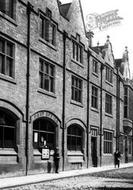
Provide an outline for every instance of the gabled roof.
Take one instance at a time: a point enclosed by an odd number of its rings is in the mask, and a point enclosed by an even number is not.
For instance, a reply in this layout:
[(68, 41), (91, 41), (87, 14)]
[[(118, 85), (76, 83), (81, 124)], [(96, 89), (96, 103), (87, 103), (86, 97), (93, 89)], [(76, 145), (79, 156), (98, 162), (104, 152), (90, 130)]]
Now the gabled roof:
[(97, 45), (99, 46), (92, 47), (93, 51), (95, 51), (98, 55), (100, 52), (103, 58), (104, 58), (105, 54), (104, 56), (104, 51), (102, 51), (106, 48), (105, 45), (101, 46)]
[(104, 59), (106, 63), (110, 65), (112, 67), (114, 67), (114, 57), (112, 49), (112, 45), (109, 40), (109, 36), (107, 36), (107, 39), (105, 44), (101, 46), (99, 46), (99, 43), (96, 47), (92, 47), (92, 48), (96, 53), (101, 54), (102, 58)]
[(67, 19), (67, 14), (71, 5), (71, 3), (66, 3), (68, 4), (61, 4), (59, 5), (60, 13), (61, 15)]

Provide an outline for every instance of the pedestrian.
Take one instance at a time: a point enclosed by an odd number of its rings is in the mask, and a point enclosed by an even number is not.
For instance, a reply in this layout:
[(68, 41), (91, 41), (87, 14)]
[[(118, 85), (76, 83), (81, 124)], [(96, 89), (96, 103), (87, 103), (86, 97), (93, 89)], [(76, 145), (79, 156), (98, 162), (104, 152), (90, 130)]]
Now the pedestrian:
[(59, 168), (59, 164), (60, 158), (59, 152), (59, 148), (58, 147), (55, 149), (54, 156), (54, 161), (55, 169), (55, 173), (59, 173), (59, 170), (58, 172)]
[(114, 154), (114, 159), (115, 169), (117, 165), (119, 169), (120, 165), (120, 161), (121, 155), (119, 151), (117, 149), (116, 152)]

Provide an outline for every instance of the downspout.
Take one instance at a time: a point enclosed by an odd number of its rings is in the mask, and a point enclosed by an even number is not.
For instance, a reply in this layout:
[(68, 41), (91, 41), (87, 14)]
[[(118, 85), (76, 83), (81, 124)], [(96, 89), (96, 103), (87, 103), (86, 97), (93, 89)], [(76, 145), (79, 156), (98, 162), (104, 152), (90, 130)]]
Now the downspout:
[(101, 73), (100, 71), (101, 75), (101, 80), (100, 84), (101, 82), (100, 87), (100, 166), (102, 166), (102, 139), (103, 131), (102, 126), (103, 122), (102, 115), (102, 110), (103, 106), (102, 108), (103, 104), (102, 106), (103, 103), (102, 98), (103, 94), (102, 96), (103, 91), (102, 93), (103, 89), (103, 72), (104, 66), (101, 62), (101, 69), (100, 67)]
[(117, 81), (116, 86), (116, 149), (120, 150), (119, 149), (119, 142), (120, 128), (120, 121), (119, 123), (120, 115), (120, 102), (119, 97), (120, 99), (120, 91), (119, 78), (118, 67), (117, 70), (117, 78), (116, 83)]
[(89, 166), (89, 108), (90, 100), (89, 96), (90, 96), (89, 92), (90, 86), (90, 73), (89, 75), (90, 70), (90, 66), (89, 62), (90, 58), (90, 52), (88, 49), (87, 58), (88, 62), (87, 75), (87, 169)]
[(31, 4), (28, 1), (27, 8), (27, 17), (28, 15), (27, 20), (28, 18), (27, 23), (27, 66), (26, 81), (26, 145), (25, 149), (26, 161), (26, 175), (28, 174), (29, 158), (29, 132), (28, 134), (29, 130), (29, 89), (30, 85), (29, 87), (30, 79), (30, 17), (32, 8), (33, 8)]
[(63, 100), (62, 109), (62, 131), (63, 129), (62, 138), (62, 160), (63, 158), (62, 163), (62, 169), (64, 172), (65, 158), (65, 142), (64, 144), (65, 138), (65, 101), (66, 85), (66, 40), (67, 34), (64, 30), (63, 35), (63, 98), (62, 102)]

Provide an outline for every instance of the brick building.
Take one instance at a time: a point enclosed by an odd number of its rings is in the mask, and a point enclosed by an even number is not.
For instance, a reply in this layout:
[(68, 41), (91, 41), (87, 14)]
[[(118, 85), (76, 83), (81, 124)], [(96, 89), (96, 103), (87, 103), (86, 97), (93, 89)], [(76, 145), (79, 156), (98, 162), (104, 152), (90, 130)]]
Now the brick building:
[[(122, 59), (116, 61), (113, 55), (112, 46), (108, 37), (104, 46), (91, 47), (91, 33), (86, 33), (80, 0), (73, 0), (72, 3), (62, 4), (56, 0), (45, 0), (41, 1), (33, 0), (6, 0), (4, 1), (0, 0), (0, 174), (6, 176), (45, 172), (49, 170), (53, 173), (54, 167), (53, 156), (55, 147), (59, 147), (60, 157), (60, 170), (65, 170), (85, 168), (92, 166), (97, 166), (107, 164), (113, 164), (113, 154), (116, 148), (121, 147), (120, 138), (122, 135), (126, 139), (124, 130), (130, 125), (130, 134), (132, 131), (132, 113), (129, 118), (128, 124), (124, 124), (125, 128), (123, 126), (124, 89), (125, 85), (122, 73), (120, 69), (122, 65)], [(132, 161), (132, 135), (131, 135), (129, 144), (131, 148), (130, 157)], [(123, 151), (123, 163), (124, 161), (125, 151)], [(50, 156), (46, 153), (50, 149)], [(133, 92), (129, 85), (129, 91)]]

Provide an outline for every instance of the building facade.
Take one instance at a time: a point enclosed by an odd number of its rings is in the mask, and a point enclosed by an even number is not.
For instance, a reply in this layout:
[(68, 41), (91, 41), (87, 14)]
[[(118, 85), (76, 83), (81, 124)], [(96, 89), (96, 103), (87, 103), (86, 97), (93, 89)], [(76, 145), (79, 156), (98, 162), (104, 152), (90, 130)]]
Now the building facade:
[[(122, 162), (131, 161), (133, 157), (132, 145), (132, 113), (128, 107), (130, 117), (124, 118), (124, 89), (128, 86), (129, 92), (132, 93), (132, 88), (124, 82), (121, 68), (123, 63), (121, 58), (119, 61), (114, 59), (111, 43), (108, 36), (106, 43), (103, 46), (91, 47), (91, 33), (86, 33), (80, 0), (73, 0), (72, 3), (62, 4), (58, 1), (54, 0), (49, 1), (45, 0), (41, 1), (33, 0), (29, 1), (25, 0), (6, 0), (0, 2), (0, 104), (0, 176), (22, 175), (34, 173), (54, 172), (54, 164), (53, 157), (55, 148), (59, 147), (60, 157), (60, 170), (64, 170), (79, 169), (94, 166), (100, 166), (109, 164), (113, 164), (114, 159), (113, 154), (116, 149), (122, 147), (123, 143), (120, 139), (127, 143), (123, 149)], [(130, 135), (124, 134), (130, 124)], [(125, 153), (127, 146), (131, 148)]]

